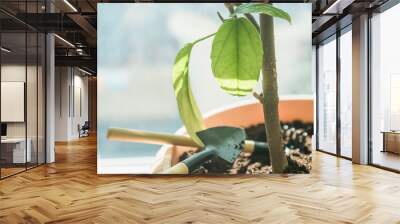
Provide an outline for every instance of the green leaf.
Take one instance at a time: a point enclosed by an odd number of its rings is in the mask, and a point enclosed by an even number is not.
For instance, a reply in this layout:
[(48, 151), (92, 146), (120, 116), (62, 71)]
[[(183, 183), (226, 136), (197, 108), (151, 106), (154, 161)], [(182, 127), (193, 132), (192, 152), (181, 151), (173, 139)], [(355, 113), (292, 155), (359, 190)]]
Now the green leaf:
[(246, 95), (252, 92), (252, 90), (258, 81), (262, 64), (263, 51), (260, 36), (256, 29), (247, 18), (233, 18), (228, 20), (225, 20), (218, 30), (213, 41), (212, 46), (211, 58), (212, 64), (212, 70), (217, 82), (222, 89), (231, 95), (242, 96)]
[(291, 23), (291, 19), (289, 14), (281, 9), (277, 8), (270, 4), (260, 3), (246, 3), (248, 4), (243, 4), (237, 7), (234, 12), (234, 15), (240, 14), (251, 13), (260, 13), (270, 15), (270, 16), (280, 18), (285, 20)]
[(185, 126), (187, 132), (196, 143), (203, 145), (200, 139), (197, 137), (196, 132), (200, 131), (205, 129), (200, 111), (197, 105), (190, 87), (189, 76), (189, 61), (192, 48), (194, 44), (190, 43), (184, 46), (177, 54), (173, 68), (173, 84), (179, 110), (180, 116)]

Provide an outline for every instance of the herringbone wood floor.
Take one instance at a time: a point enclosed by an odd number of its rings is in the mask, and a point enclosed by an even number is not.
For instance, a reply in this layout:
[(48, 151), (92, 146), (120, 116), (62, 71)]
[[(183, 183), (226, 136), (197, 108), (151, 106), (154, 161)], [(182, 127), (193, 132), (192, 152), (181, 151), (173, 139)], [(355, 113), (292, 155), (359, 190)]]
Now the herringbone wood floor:
[(313, 158), (313, 173), (309, 175), (278, 176), (194, 177), (170, 178), (127, 176), (97, 176), (96, 171), (96, 140), (92, 137), (80, 141), (57, 145), (56, 163), (40, 167), (7, 179), (0, 181), (0, 223), (173, 223), (375, 223), (400, 223), (400, 175), (381, 170), (373, 167), (353, 165), (348, 161), (317, 152)]

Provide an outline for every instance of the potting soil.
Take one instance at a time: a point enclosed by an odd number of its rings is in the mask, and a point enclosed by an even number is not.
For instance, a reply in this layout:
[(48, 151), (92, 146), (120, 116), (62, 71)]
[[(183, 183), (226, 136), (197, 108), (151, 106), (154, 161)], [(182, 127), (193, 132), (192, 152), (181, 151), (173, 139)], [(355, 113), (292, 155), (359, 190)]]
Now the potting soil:
[[(288, 161), (288, 166), (285, 172), (288, 173), (310, 173), (311, 169), (311, 138), (313, 131), (313, 124), (300, 121), (296, 121), (288, 123), (281, 123), (281, 130), (283, 142), (282, 150), (284, 150)], [(191, 174), (268, 174), (272, 172), (271, 164), (267, 153), (248, 153), (242, 152), (232, 165), (217, 157), (214, 157), (202, 163), (199, 167), (194, 170)], [(264, 124), (260, 124), (244, 128), (248, 139), (258, 141), (266, 142), (266, 133)], [(198, 152), (199, 151), (187, 151), (179, 159), (181, 161)]]

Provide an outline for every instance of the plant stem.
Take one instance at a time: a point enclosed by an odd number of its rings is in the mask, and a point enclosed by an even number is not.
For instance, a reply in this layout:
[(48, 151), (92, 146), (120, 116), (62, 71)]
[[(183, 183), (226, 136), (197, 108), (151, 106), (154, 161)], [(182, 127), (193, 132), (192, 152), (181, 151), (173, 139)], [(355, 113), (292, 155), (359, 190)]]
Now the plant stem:
[[(244, 16), (254, 25), (258, 32), (260, 32), (260, 28), (257, 22), (254, 17), (251, 13), (245, 13)], [(241, 3), (233, 3), (237, 8), (239, 6), (243, 4)], [(235, 11), (233, 10), (231, 13), (232, 13)]]
[(253, 16), (253, 15), (250, 14), (250, 13), (246, 13), (244, 14), (247, 19), (254, 25), (258, 32), (260, 32), (260, 28), (257, 22)]
[(264, 101), (263, 106), (267, 141), (269, 145), (272, 168), (273, 173), (283, 173), (287, 165), (287, 160), (283, 148), (281, 134), (281, 128), (278, 107), (279, 102), (277, 78), (274, 36), (274, 30), (273, 17), (264, 14), (260, 14), (260, 24), (261, 38), (264, 50), (262, 71), (263, 77), (263, 84), (262, 82)]
[(217, 11), (217, 14), (221, 21), (224, 22), (225, 20), (221, 14), (219, 14), (221, 13)]
[(213, 34), (208, 35), (195, 41), (192, 43), (193, 45), (198, 43), (199, 42), (200, 42), (211, 37), (215, 35), (217, 33), (213, 33)]
[[(225, 7), (227, 8), (230, 13), (230, 15), (233, 15), (234, 13), (234, 8), (232, 3), (224, 3)], [(236, 15), (232, 16), (235, 18), (236, 18)]]

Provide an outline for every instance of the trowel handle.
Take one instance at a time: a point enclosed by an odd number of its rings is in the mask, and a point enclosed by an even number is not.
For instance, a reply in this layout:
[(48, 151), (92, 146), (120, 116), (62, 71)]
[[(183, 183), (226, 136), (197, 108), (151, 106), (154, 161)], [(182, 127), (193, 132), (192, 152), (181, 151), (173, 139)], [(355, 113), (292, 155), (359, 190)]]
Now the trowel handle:
[[(198, 148), (202, 147), (195, 142), (188, 136), (180, 135), (165, 133), (145, 131), (139, 130), (120, 128), (109, 128), (107, 134), (107, 138), (110, 140), (118, 141), (135, 142), (153, 144), (168, 144), (182, 146), (196, 147)], [(246, 140), (244, 146), (243, 151), (246, 152), (252, 153), (256, 151), (268, 151), (267, 144), (263, 142), (257, 142), (250, 140)]]
[(245, 140), (245, 143), (242, 151), (245, 152), (252, 153), (257, 152), (269, 154), (269, 151), (267, 143), (263, 142), (249, 140)]
[(189, 157), (170, 168), (164, 171), (163, 174), (186, 174), (190, 173), (197, 168), (201, 164), (205, 161), (213, 157), (216, 153), (216, 149), (212, 148), (205, 148), (205, 149)]
[(107, 134), (107, 138), (110, 140), (122, 141), (131, 142), (136, 142), (154, 144), (167, 144), (183, 146), (196, 147), (202, 147), (192, 140), (189, 136), (179, 135), (164, 133), (145, 131), (129, 129), (119, 128), (109, 128)]
[(162, 174), (189, 174), (189, 169), (185, 163), (181, 162), (177, 164), (162, 172)]

